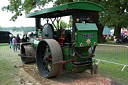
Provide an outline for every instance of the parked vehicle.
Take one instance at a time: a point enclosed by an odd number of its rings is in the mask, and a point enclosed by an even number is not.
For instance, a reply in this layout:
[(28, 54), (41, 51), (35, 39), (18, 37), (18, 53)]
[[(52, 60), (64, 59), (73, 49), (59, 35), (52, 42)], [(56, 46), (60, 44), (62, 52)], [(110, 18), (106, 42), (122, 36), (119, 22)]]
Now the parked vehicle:
[[(36, 22), (36, 38), (33, 43), (25, 43), (21, 44), (21, 51), (20, 55), (22, 60), (24, 64), (30, 63), (36, 61), (38, 69), (40, 73), (43, 77), (50, 78), (56, 76), (60, 73), (62, 69), (65, 69), (69, 71), (78, 72), (83, 72), (88, 69), (90, 69), (92, 74), (97, 72), (97, 66), (95, 63), (94, 54), (97, 44), (98, 46), (97, 31), (98, 29), (95, 23), (92, 23), (90, 17), (95, 17), (90, 15), (96, 12), (103, 11), (103, 7), (97, 4), (92, 2), (85, 1), (83, 2), (74, 2), (61, 5), (46, 9), (34, 12), (34, 13), (27, 14), (26, 17), (31, 18), (35, 18)], [(72, 16), (72, 25), (71, 29), (67, 30), (66, 30), (60, 26), (59, 22), (62, 16)], [(44, 26), (41, 26), (41, 18), (45, 18), (47, 22)], [(55, 25), (55, 20), (57, 23), (57, 25)]]
[(10, 32), (6, 31), (0, 31), (0, 43), (9, 43), (9, 39), (12, 34)]

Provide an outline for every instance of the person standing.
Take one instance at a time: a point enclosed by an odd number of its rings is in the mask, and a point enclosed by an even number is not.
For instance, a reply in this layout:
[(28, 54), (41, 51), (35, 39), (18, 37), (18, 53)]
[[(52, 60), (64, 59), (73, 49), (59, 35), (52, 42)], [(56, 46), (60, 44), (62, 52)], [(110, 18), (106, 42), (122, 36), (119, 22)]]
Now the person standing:
[(14, 36), (12, 40), (13, 50), (14, 52), (17, 51), (17, 42), (15, 36)]
[(25, 42), (29, 41), (28, 40), (28, 38), (26, 34), (24, 34), (22, 39), (22, 43)]
[(12, 45), (12, 40), (13, 36), (10, 36), (9, 40), (10, 42), (10, 49)]
[(18, 33), (16, 39), (17, 43), (17, 47), (19, 51), (20, 49), (20, 38)]

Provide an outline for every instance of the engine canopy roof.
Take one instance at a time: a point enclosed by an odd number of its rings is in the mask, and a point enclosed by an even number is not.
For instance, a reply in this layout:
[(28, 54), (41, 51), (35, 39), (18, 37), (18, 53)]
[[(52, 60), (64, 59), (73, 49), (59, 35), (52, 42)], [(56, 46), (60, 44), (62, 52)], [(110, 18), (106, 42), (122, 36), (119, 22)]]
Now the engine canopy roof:
[(103, 11), (103, 7), (101, 5), (91, 2), (87, 1), (83, 1), (81, 2), (73, 2), (61, 5), (46, 9), (31, 13), (26, 15), (27, 18), (52, 18), (66, 16), (71, 15), (75, 12), (72, 11), (79, 10), (90, 12), (97, 11), (95, 12), (102, 11)]

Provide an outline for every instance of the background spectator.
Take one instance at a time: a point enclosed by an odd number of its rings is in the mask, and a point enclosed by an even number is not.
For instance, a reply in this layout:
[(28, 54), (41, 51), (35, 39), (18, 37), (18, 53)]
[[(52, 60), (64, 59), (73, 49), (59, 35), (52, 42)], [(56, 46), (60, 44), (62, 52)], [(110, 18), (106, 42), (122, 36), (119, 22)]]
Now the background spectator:
[(27, 42), (28, 40), (28, 38), (26, 34), (24, 34), (22, 40), (22, 42)]
[(20, 38), (18, 33), (16, 39), (17, 43), (17, 47), (20, 51)]
[(12, 43), (13, 35), (12, 37), (11, 35), (9, 39), (10, 43), (10, 49), (12, 45)]
[(14, 52), (17, 51), (17, 42), (15, 36), (14, 36), (12, 40), (13, 50)]

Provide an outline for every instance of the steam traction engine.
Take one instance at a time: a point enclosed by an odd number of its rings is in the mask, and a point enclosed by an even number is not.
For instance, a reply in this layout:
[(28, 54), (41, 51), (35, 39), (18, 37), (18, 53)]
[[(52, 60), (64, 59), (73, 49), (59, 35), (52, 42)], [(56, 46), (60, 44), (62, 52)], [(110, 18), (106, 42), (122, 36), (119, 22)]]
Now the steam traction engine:
[[(97, 36), (97, 27), (95, 23), (91, 23), (92, 14), (103, 10), (102, 6), (99, 5), (91, 2), (73, 2), (71, 3), (65, 4), (42, 10), (29, 14), (26, 15), (26, 17), (31, 18), (35, 18), (36, 24), (36, 38), (33, 42), (23, 43), (21, 45), (21, 54), (20, 52), (21, 59), (25, 64), (29, 63), (34, 62), (36, 61), (37, 65), (39, 71), (42, 76), (48, 78), (56, 76), (60, 73), (62, 69), (65, 69), (69, 71), (80, 72), (82, 72), (88, 69), (90, 69), (92, 74), (97, 72), (97, 65), (95, 65), (95, 60), (93, 59), (95, 50), (98, 43)], [(69, 29), (64, 29), (59, 23), (60, 19), (64, 16), (71, 16), (72, 18), (72, 27)], [(47, 22), (44, 26), (41, 26), (41, 18), (45, 18)], [(57, 26), (56, 27), (55, 22), (57, 22)]]

